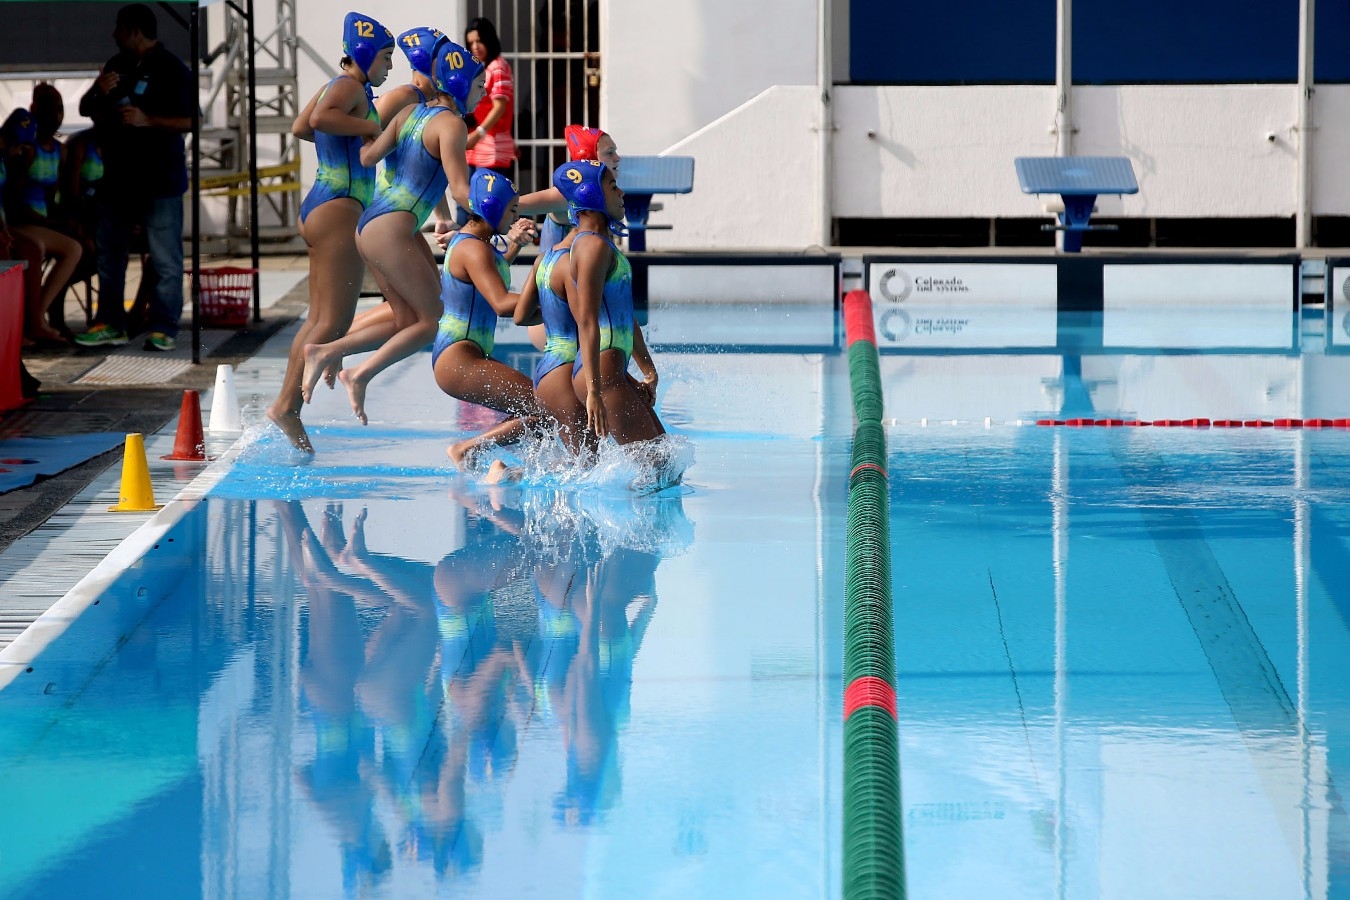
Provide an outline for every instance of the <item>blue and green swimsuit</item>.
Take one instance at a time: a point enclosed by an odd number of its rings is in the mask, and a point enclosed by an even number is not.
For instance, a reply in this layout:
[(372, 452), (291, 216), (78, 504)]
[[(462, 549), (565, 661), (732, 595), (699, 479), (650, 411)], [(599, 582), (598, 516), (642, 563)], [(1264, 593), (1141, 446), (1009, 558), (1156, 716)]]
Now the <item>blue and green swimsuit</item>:
[(438, 114), (450, 111), (447, 107), (418, 104), (412, 108), (400, 129), (397, 145), (385, 164), (386, 169), (373, 203), (366, 209), (358, 222), (358, 233), (373, 219), (389, 213), (410, 212), (415, 221), (412, 231), (417, 232), (430, 216), (437, 202), (445, 193), (448, 183), (441, 160), (432, 156), (423, 143), (423, 132), (427, 123)]
[[(465, 239), (480, 240), (475, 236), (461, 231), (454, 236), (447, 248), (441, 274), (441, 295), (443, 309), (432, 350), (432, 362), (433, 368), (441, 354), (454, 343), (467, 340), (478, 346), (485, 357), (490, 355), (495, 344), (497, 314), (481, 291), (471, 282), (462, 281), (451, 274), (451, 257), (456, 246)], [(489, 244), (494, 254), (497, 271), (505, 287), (510, 285), (510, 266), (501, 252)]]
[[(594, 234), (601, 237), (613, 249), (613, 259), (604, 283), (598, 315), (599, 333), (599, 351), (618, 350), (623, 354), (625, 367), (631, 357), (634, 344), (635, 315), (632, 294), (632, 267), (627, 258), (611, 240), (596, 232), (580, 232), (573, 240), (572, 247), (583, 235)], [(579, 355), (574, 362), (573, 377), (583, 368)]]
[[(361, 137), (332, 135), (317, 130), (313, 136), (319, 164), (314, 183), (301, 205), (299, 218), (302, 223), (315, 208), (330, 200), (348, 198), (357, 200), (364, 208), (369, 207), (375, 192), (375, 168), (362, 165), (359, 154), (363, 143)], [(366, 119), (379, 122), (378, 113), (375, 108), (373, 91), (369, 83), (364, 85), (368, 105)], [(350, 76), (341, 75), (329, 82), (320, 98), (341, 78)]]
[(556, 262), (570, 252), (569, 248), (552, 248), (545, 254), (536, 274), (540, 310), (546, 332), (546, 341), (542, 356), (536, 365), (533, 375), (533, 382), (536, 390), (543, 378), (556, 369), (574, 363), (577, 357), (578, 347), (577, 325), (565, 297), (558, 296), (551, 287), (551, 275)]

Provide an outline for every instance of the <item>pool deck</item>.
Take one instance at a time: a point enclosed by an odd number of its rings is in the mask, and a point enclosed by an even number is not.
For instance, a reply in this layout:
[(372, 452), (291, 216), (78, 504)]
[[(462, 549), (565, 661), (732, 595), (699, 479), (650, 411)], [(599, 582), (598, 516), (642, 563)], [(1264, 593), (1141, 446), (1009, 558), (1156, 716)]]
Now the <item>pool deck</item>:
[[(177, 416), (185, 388), (203, 391), (203, 424), (209, 419), (210, 394), (219, 364), (239, 365), (253, 359), (269, 339), (293, 325), (305, 311), (307, 263), (305, 256), (276, 256), (263, 258), (262, 322), (237, 332), (205, 331), (201, 366), (164, 366), (170, 360), (191, 361), (186, 340), (172, 354), (147, 354), (130, 345), (114, 353), (79, 351), (25, 356), (26, 364), (42, 385), (37, 400), (20, 409), (0, 414), (0, 439), (19, 436), (57, 436), (98, 432), (143, 433), (157, 503), (177, 496), (205, 467), (200, 463), (164, 463), (158, 458), (172, 448)], [(30, 486), (0, 495), (0, 653), (37, 618), (89, 574), (116, 547), (148, 520), (150, 513), (108, 513), (105, 508), (118, 499), (121, 447)], [(865, 256), (903, 254), (952, 258), (1054, 256), (1049, 248), (951, 248), (839, 247), (826, 249), (852, 261)], [(147, 377), (142, 384), (89, 384), (84, 378), (111, 355), (138, 364), (180, 371)], [(1142, 250), (1143, 254), (1262, 258), (1294, 256), (1293, 249), (1207, 249)], [(250, 394), (239, 393), (246, 426), (261, 420), (261, 406), (267, 401), (256, 372)], [(206, 433), (208, 453), (219, 454), (233, 444), (237, 436)], [(1305, 261), (1350, 255), (1350, 249), (1316, 248), (1302, 252)], [(67, 300), (67, 321), (78, 330), (84, 314), (72, 298)], [(263, 364), (275, 384), (281, 359)], [(844, 288), (855, 287), (857, 275), (844, 266)], [(1083, 255), (1142, 252), (1087, 248)], [(248, 264), (238, 259), (216, 259), (207, 265)]]

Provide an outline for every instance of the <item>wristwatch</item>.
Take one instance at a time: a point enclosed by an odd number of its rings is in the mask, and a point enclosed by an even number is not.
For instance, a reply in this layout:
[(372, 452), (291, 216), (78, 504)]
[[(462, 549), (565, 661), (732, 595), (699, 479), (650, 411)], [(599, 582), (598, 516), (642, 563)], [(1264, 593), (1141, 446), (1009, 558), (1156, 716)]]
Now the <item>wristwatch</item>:
[(486, 137), (487, 133), (484, 127), (480, 125), (475, 130), (480, 138)]

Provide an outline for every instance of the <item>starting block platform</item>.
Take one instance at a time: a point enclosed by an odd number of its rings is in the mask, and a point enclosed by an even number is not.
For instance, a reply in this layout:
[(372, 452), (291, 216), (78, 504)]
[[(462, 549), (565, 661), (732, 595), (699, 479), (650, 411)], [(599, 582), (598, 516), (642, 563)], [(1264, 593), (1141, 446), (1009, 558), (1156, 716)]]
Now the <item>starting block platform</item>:
[(653, 195), (661, 194), (679, 194), (693, 192), (694, 158), (686, 156), (624, 156), (619, 166), (618, 185), (624, 193), (625, 220), (629, 230), (628, 248), (633, 251), (646, 251), (645, 236), (648, 227), (648, 219)]
[(1125, 157), (1023, 157), (1013, 160), (1022, 192), (1028, 194), (1060, 194), (1064, 209), (1057, 212), (1059, 224), (1045, 229), (1063, 231), (1062, 249), (1066, 252), (1081, 252), (1083, 233), (1090, 230), (1106, 229), (1112, 226), (1091, 226), (1089, 222), (1098, 194), (1118, 195), (1138, 193), (1138, 184), (1129, 159)]

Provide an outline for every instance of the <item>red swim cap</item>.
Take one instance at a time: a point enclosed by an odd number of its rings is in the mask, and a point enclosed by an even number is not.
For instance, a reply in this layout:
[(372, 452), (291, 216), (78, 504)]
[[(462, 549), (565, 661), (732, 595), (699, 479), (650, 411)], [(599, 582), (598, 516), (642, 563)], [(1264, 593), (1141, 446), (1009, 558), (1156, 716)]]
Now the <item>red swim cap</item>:
[(565, 127), (565, 136), (571, 161), (598, 160), (598, 140), (604, 134), (601, 130), (574, 124)]

